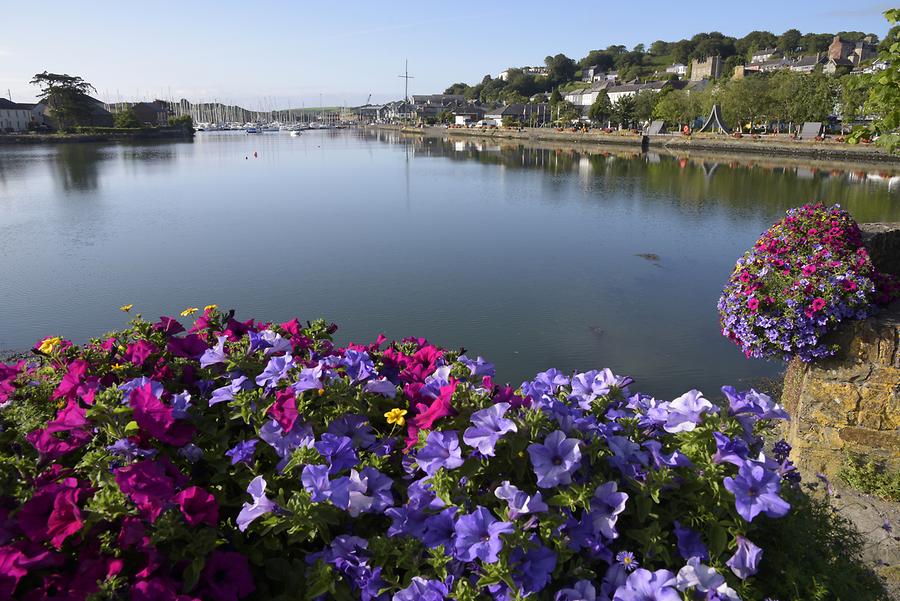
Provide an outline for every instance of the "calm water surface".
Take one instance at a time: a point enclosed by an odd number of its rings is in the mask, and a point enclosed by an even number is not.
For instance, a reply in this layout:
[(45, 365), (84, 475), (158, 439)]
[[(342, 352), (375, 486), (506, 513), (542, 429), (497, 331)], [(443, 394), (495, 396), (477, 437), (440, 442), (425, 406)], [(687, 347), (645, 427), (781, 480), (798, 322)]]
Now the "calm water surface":
[(392, 337), (423, 336), (448, 347), (462, 346), (495, 362), (501, 379), (517, 382), (545, 368), (586, 369), (607, 366), (638, 379), (638, 389), (666, 397), (696, 387), (707, 391), (777, 373), (779, 365), (747, 360), (719, 334), (715, 302), (736, 258), (790, 206), (817, 199), (847, 206), (859, 221), (900, 220), (900, 182), (875, 174), (681, 160), (671, 157), (580, 153), (343, 131), (290, 136), (199, 133), (193, 143), (0, 147), (0, 350), (26, 349), (43, 335), (58, 334), (80, 341), (125, 324), (127, 317), (116, 308), (129, 302), (149, 318), (211, 303), (238, 310), (238, 316), (278, 320), (324, 317), (339, 323), (338, 341), (370, 341), (381, 331)]

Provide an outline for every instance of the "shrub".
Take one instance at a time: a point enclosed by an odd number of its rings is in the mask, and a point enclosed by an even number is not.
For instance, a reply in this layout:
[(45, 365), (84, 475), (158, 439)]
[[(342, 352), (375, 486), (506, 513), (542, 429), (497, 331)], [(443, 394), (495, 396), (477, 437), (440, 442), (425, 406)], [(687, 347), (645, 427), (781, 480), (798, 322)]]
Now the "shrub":
[(843, 321), (864, 319), (874, 311), (877, 304), (886, 304), (896, 297), (897, 285), (887, 276), (876, 272), (862, 243), (859, 227), (848, 212), (836, 205), (828, 208), (816, 203), (789, 210), (786, 217), (767, 230), (739, 260), (719, 300), (718, 305), (723, 334), (740, 346), (747, 357), (790, 359), (795, 356), (807, 362), (834, 354), (837, 348), (822, 338)]
[[(33, 349), (39, 359), (0, 367), (0, 597), (95, 599), (461, 599), (660, 599), (757, 600), (780, 590), (781, 600), (814, 598), (811, 592), (854, 573), (831, 573), (831, 558), (784, 557), (778, 546), (779, 522), (794, 531), (808, 522), (790, 509), (804, 502), (783, 441), (766, 456), (759, 430), (786, 413), (765, 394), (724, 388), (721, 407), (693, 390), (670, 402), (629, 391), (632, 381), (606, 370), (567, 375), (551, 369), (516, 388), (495, 384), (493, 365), (416, 339), (335, 348), (327, 323), (239, 321), (209, 305), (188, 331), (171, 316), (152, 323), (136, 317), (129, 328), (79, 346), (57, 337), (45, 338)], [(876, 598), (871, 589), (854, 599)]]
[(900, 502), (900, 472), (888, 470), (884, 463), (872, 458), (867, 458), (854, 454), (849, 454), (840, 473), (841, 479), (850, 486), (865, 493), (871, 494), (889, 501)]

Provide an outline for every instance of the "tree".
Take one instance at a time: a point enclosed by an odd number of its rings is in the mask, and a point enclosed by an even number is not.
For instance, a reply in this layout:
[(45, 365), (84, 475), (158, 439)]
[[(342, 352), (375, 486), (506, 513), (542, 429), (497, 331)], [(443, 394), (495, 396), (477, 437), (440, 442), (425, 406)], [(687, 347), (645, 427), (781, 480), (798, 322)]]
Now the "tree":
[(595, 65), (600, 70), (605, 72), (611, 70), (614, 65), (614, 59), (613, 55), (605, 51), (599, 50), (592, 50), (583, 58), (577, 63), (582, 69), (586, 69)]
[(606, 90), (601, 90), (593, 104), (589, 107), (588, 115), (591, 120), (597, 122), (603, 122), (608, 121), (612, 113), (612, 105)]
[(94, 87), (80, 77), (66, 74), (56, 74), (45, 71), (34, 76), (30, 83), (41, 88), (38, 98), (50, 108), (59, 127), (64, 128), (82, 123), (89, 116), (91, 100), (88, 96), (89, 91), (97, 92)]
[(749, 33), (735, 42), (735, 48), (737, 55), (746, 60), (750, 60), (752, 52), (763, 49), (777, 46), (778, 42), (778, 38), (772, 33), (768, 31), (761, 31), (757, 30)]
[(132, 108), (127, 108), (127, 109), (117, 112), (114, 116), (115, 127), (122, 128), (140, 128), (142, 125), (135, 114)]
[(640, 53), (642, 54), (646, 52), (644, 43), (639, 43), (634, 46), (633, 51), (634, 52)]
[(690, 108), (689, 95), (685, 90), (676, 90), (668, 89), (660, 92), (653, 113), (654, 118), (660, 119), (669, 124), (677, 124), (679, 129), (682, 125), (690, 123), (694, 116), (691, 112)]
[(693, 52), (694, 44), (689, 40), (683, 39), (671, 45), (671, 54), (674, 61), (679, 63), (686, 64), (689, 62), (691, 53)]
[(618, 124), (623, 128), (629, 128), (634, 120), (635, 110), (635, 100), (634, 95), (627, 95), (619, 98), (617, 102), (613, 105), (612, 120)]
[(655, 106), (658, 101), (658, 93), (650, 90), (643, 90), (634, 96), (634, 118), (639, 121), (644, 122), (651, 120)]
[(865, 105), (870, 92), (870, 81), (868, 75), (848, 75), (840, 78), (839, 107), (842, 124), (842, 128), (848, 124), (865, 116)]
[[(893, 152), (900, 149), (900, 70), (900, 40), (897, 35), (896, 28), (892, 28), (886, 40), (890, 40), (890, 46), (878, 56), (887, 62), (888, 68), (873, 74), (866, 109), (877, 115), (870, 131), (878, 136), (878, 143), (886, 147)], [(900, 19), (900, 9), (890, 9), (883, 14), (892, 25), (896, 25)]]
[(548, 79), (551, 85), (557, 85), (573, 80), (577, 67), (575, 61), (561, 53), (554, 56), (546, 56), (545, 63), (548, 69)]
[(802, 35), (800, 31), (796, 29), (790, 29), (779, 35), (777, 46), (779, 50), (786, 54), (794, 53), (799, 45)]
[(562, 96), (558, 89), (554, 89), (551, 94), (549, 100), (550, 104), (555, 105), (563, 100)]
[(650, 54), (657, 56), (663, 56), (669, 54), (671, 45), (670, 43), (662, 40), (655, 40), (651, 45), (649, 50)]
[(463, 94), (467, 91), (470, 86), (466, 83), (458, 82), (460, 83), (455, 83), (445, 89), (444, 94), (453, 95), (459, 94)]

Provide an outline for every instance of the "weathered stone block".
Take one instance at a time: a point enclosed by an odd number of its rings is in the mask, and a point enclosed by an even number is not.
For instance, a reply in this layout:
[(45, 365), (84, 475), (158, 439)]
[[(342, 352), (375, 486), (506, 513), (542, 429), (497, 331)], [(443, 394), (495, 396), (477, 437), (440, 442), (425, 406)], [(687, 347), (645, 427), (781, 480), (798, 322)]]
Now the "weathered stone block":
[(883, 272), (900, 276), (900, 223), (871, 223), (859, 225), (863, 235), (863, 241), (877, 269)]

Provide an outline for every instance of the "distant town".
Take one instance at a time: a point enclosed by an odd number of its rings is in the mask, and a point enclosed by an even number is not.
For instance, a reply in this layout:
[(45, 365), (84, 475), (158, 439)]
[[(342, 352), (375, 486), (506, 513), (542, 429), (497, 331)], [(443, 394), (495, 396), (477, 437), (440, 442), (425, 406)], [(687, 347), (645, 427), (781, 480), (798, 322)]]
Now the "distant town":
[[(223, 103), (165, 99), (137, 102), (108, 102), (95, 98), (93, 86), (74, 76), (40, 73), (32, 83), (42, 87), (41, 102), (19, 103), (10, 98), (0, 98), (0, 133), (47, 132), (74, 128), (132, 128), (165, 127), (188, 122), (198, 129), (254, 129), (368, 124), (445, 125), (455, 127), (571, 127), (617, 129), (640, 129), (658, 121), (657, 134), (668, 129), (688, 132), (714, 124), (720, 129), (763, 133), (793, 131), (805, 122), (823, 123), (823, 131), (844, 132), (877, 119), (879, 108), (869, 101), (874, 75), (888, 67), (887, 52), (898, 31), (896, 25), (882, 41), (872, 33), (804, 34), (793, 28), (780, 35), (758, 30), (738, 39), (713, 31), (675, 42), (656, 41), (646, 48), (642, 43), (630, 50), (620, 45), (592, 51), (578, 61), (561, 54), (546, 57), (544, 66), (510, 67), (475, 84), (455, 83), (440, 93), (411, 95), (388, 103), (336, 108), (251, 110)], [(62, 119), (53, 102), (59, 102), (59, 82), (41, 81), (42, 76), (77, 79), (80, 107)]]

